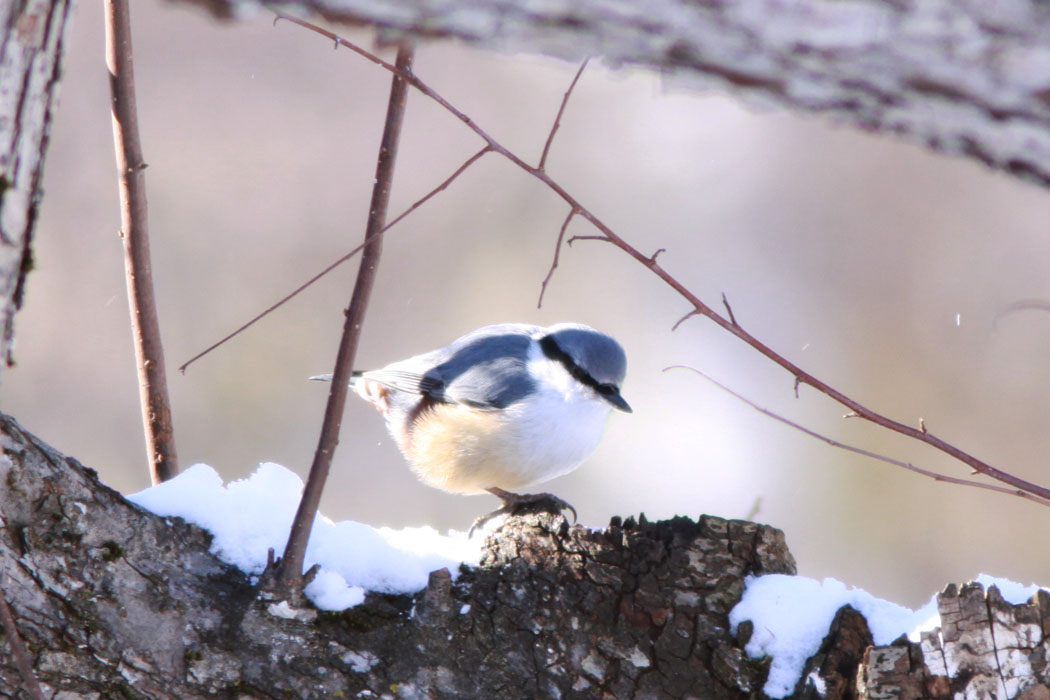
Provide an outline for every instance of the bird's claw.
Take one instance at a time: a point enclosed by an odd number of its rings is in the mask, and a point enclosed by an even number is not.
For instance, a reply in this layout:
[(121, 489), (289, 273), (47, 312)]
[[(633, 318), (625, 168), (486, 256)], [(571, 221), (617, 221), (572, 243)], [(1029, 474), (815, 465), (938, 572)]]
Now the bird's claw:
[(474, 520), (468, 532), (468, 538), (472, 537), (475, 531), (483, 526), (494, 518), (503, 515), (516, 515), (528, 509), (540, 510), (557, 514), (567, 510), (572, 513), (574, 525), (578, 517), (575, 508), (565, 500), (550, 493), (526, 494), (517, 494), (495, 487), (486, 490), (501, 499), (504, 503), (501, 507), (491, 512), (480, 516)]

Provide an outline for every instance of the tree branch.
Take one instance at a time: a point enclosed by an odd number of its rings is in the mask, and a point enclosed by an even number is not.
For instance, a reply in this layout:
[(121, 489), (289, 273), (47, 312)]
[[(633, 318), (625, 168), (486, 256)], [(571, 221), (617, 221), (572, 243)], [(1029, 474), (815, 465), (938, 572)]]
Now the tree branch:
[[(541, 288), (537, 304), (537, 309), (541, 308), (547, 287), (555, 272), (558, 267), (560, 259), (560, 253), (567, 228), (572, 219), (577, 213), (575, 209), (570, 209), (559, 231), (557, 239), (553, 258), (549, 269), (541, 284)], [(546, 156), (546, 149), (544, 154)]]
[(132, 329), (137, 363), (140, 397), (151, 478), (154, 484), (171, 478), (178, 473), (178, 467), (163, 351), (152, 280), (144, 170), (145, 166), (138, 129), (128, 0), (105, 0), (106, 58), (109, 70), (112, 101), (112, 119), (121, 206), (121, 235), (125, 252), (125, 267)]
[(544, 170), (551, 146), (556, 133), (560, 127), (561, 119), (573, 91), (583, 72), (588, 65), (589, 59), (585, 59), (580, 65), (564, 95), (547, 138), (542, 153), (538, 166), (539, 170)]
[(688, 365), (673, 365), (663, 370), (678, 369), (690, 370), (717, 387), (762, 414), (791, 427), (805, 434), (822, 441), (831, 446), (903, 468), (930, 478), (936, 481), (988, 490), (1029, 500), (1044, 506), (1050, 506), (1050, 501), (1022, 490), (1008, 488), (976, 481), (954, 477), (934, 472), (900, 460), (841, 442), (805, 427), (770, 410), (761, 406), (730, 388), (699, 369)]
[(380, 257), (382, 241), (378, 234), (385, 224), (401, 130), (407, 99), (408, 85), (404, 76), (410, 74), (413, 51), (408, 44), (400, 44), (397, 52), (396, 71), (392, 83), (384, 130), (381, 142), (371, 203), (365, 236), (366, 241), (338, 351), (319, 442), (299, 507), (292, 525), (287, 545), (276, 574), (279, 594), (283, 597), (297, 597), (303, 585), (302, 571), (307, 543), (338, 440), (351, 372)]
[(14, 317), (23, 304), (27, 276), (33, 265), (32, 238), (42, 192), (42, 174), (61, 73), (61, 62), (72, 11), (72, 0), (25, 0), (21, 2), (0, 2), (0, 156), (0, 373), (14, 362)]
[(236, 329), (189, 359), (178, 368), (183, 374), (190, 365), (235, 337), (295, 297), (342, 264), (355, 256), (374, 240), (379, 238), (423, 204), (436, 195), (444, 190), (461, 174), (480, 158), (491, 150), (486, 146), (469, 158), (441, 183), (411, 205), (394, 219), (355, 248), (330, 264), (295, 289)]
[[(933, 150), (969, 157), (1002, 171), (1047, 185), (1050, 181), (1050, 52), (1050, 6), (1032, 1), (990, 2), (856, 0), (845, 4), (818, 0), (736, 0), (732, 2), (695, 2), (691, 0), (645, 0), (622, 7), (602, 0), (554, 0), (540, 4), (512, 0), (298, 0), (280, 4), (283, 12), (316, 13), (329, 21), (374, 26), (390, 37), (451, 38), (483, 48), (540, 53), (577, 62), (586, 56), (600, 57), (613, 65), (640, 66), (678, 83), (729, 90), (746, 99), (824, 115), (863, 130), (895, 134)], [(179, 0), (203, 5), (224, 16), (254, 0)]]

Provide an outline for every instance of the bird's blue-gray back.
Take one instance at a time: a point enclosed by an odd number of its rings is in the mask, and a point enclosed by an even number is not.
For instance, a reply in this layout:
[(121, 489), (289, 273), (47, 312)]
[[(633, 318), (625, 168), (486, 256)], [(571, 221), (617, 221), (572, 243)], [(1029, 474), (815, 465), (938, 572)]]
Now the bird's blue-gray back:
[[(502, 324), (484, 328), (462, 337), (447, 347), (406, 360), (389, 369), (370, 372), (368, 376), (399, 392), (417, 396), (422, 394), (436, 401), (465, 404), (482, 409), (501, 409), (517, 402), (534, 390), (534, 382), (527, 370), (528, 353), (532, 335), (542, 329), (529, 324)], [(409, 396), (392, 396), (393, 402), (399, 404)]]

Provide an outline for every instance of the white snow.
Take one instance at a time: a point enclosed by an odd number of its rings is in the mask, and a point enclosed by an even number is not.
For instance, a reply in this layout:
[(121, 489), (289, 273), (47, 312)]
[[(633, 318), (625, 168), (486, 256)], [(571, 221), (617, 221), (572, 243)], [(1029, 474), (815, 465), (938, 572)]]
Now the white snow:
[[(755, 628), (745, 650), (751, 658), (770, 657), (770, 668), (764, 692), (772, 698), (782, 698), (792, 693), (802, 674), (806, 660), (816, 653), (838, 609), (848, 604), (865, 617), (876, 645), (887, 645), (905, 633), (913, 641), (919, 641), (920, 633), (941, 626), (935, 597), (915, 611), (878, 598), (861, 589), (853, 588), (829, 577), (821, 581), (803, 577), (778, 574), (748, 578), (744, 597), (730, 613), (731, 628), (734, 633), (741, 622), (749, 619)], [(1039, 587), (1022, 585), (1008, 580), (981, 574), (975, 580), (986, 588), (996, 585), (1006, 601), (1015, 604), (1026, 602)]]
[[(304, 592), (320, 610), (341, 610), (362, 603), (366, 590), (389, 593), (412, 593), (425, 587), (430, 572), (444, 567), (457, 577), (460, 563), (477, 564), (485, 533), (468, 540), (466, 533), (450, 532), (445, 536), (428, 527), (402, 529), (376, 528), (353, 521), (334, 522), (319, 514), (314, 522), (304, 564), (306, 569), (319, 562), (321, 570)], [(197, 464), (168, 481), (127, 497), (133, 502), (160, 516), (178, 516), (209, 531), (214, 537), (210, 550), (224, 561), (253, 576), (262, 573), (271, 547), (279, 557), (284, 548), (304, 484), (296, 474), (277, 464), (264, 463), (250, 477), (224, 485), (220, 476), (209, 465)]]
[(1026, 586), (1007, 579), (995, 577), (985, 574), (979, 574), (974, 580), (987, 590), (990, 586), (995, 585), (1006, 602), (1015, 605), (1027, 602), (1041, 588), (1048, 588), (1033, 584)]
[[(838, 609), (849, 604), (866, 618), (876, 645), (886, 645), (904, 634), (919, 642), (919, 633), (941, 626), (934, 596), (918, 610), (911, 610), (830, 578), (820, 581), (799, 576), (769, 575), (749, 578), (743, 598), (729, 614), (733, 633), (742, 621), (750, 620), (755, 628), (745, 650), (752, 658), (770, 657), (770, 668), (764, 692), (772, 698), (783, 698), (795, 689), (807, 659), (816, 653)], [(460, 563), (478, 564), (484, 535), (468, 539), (465, 533), (451, 532), (444, 536), (427, 527), (402, 529), (376, 528), (353, 521), (333, 522), (320, 514), (315, 518), (304, 567), (320, 564), (320, 572), (304, 591), (320, 610), (341, 610), (362, 603), (366, 591), (410, 594), (425, 587), (430, 572), (445, 567), (456, 577)], [(194, 465), (172, 480), (129, 496), (130, 500), (160, 516), (178, 516), (213, 533), (212, 553), (253, 577), (264, 571), (268, 548), (282, 553), (303, 486), (300, 477), (277, 464), (265, 463), (251, 477), (224, 485), (218, 474), (208, 465)], [(1026, 602), (1039, 588), (981, 574), (975, 580), (986, 588), (996, 585), (1006, 601), (1015, 604)], [(346, 661), (354, 670), (367, 668), (372, 660), (351, 651)], [(639, 668), (648, 665), (649, 659), (637, 648), (629, 656)], [(276, 607), (273, 614), (295, 616), (308, 612)], [(825, 691), (818, 675), (808, 679), (819, 695)], [(600, 681), (601, 668), (589, 668), (585, 659), (585, 670)], [(468, 613), (470, 605), (464, 605), (459, 613)]]

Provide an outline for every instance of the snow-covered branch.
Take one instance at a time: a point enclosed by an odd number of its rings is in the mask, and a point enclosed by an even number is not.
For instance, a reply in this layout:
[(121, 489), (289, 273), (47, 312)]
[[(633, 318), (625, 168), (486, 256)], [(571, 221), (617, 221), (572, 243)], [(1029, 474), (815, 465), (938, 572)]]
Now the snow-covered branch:
[[(267, 698), (397, 697), (402, 698), (748, 698), (761, 688), (774, 696), (882, 697), (906, 687), (905, 697), (1044, 697), (1048, 678), (1046, 633), (1050, 596), (1040, 591), (1028, 603), (1010, 604), (993, 588), (951, 586), (937, 598), (942, 629), (925, 634), (921, 643), (899, 639), (886, 621), (910, 612), (839, 584), (798, 578), (782, 533), (768, 526), (710, 517), (653, 522), (615, 519), (606, 529), (570, 528), (561, 516), (538, 514), (511, 518), (486, 541), (480, 566), (432, 572), (425, 587), (411, 594), (368, 593), (361, 604), (339, 613), (295, 608), (258, 596), (248, 575), (215, 554), (220, 537), (178, 519), (150, 514), (100, 483), (92, 471), (53, 450), (0, 413), (0, 569), (5, 594), (46, 697)], [(6, 641), (0, 636), (0, 694), (17, 698), (22, 681)], [(187, 501), (208, 504), (207, 494), (186, 493)], [(177, 489), (185, 474), (157, 488)], [(239, 514), (208, 513), (214, 523)], [(359, 551), (358, 559), (375, 558), (375, 552)]]

